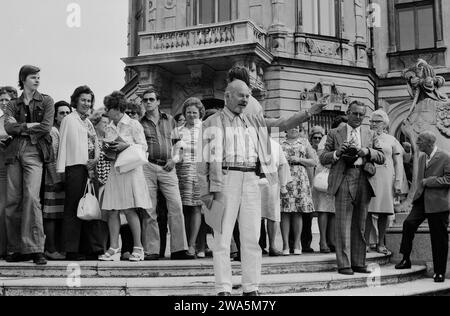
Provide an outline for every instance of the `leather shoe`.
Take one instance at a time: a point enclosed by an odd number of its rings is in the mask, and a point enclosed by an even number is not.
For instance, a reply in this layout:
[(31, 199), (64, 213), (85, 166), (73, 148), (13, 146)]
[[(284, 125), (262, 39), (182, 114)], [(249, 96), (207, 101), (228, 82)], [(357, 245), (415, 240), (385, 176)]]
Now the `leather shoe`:
[(445, 281), (445, 276), (441, 274), (436, 274), (434, 277), (434, 282), (437, 283), (444, 283)]
[(195, 259), (195, 255), (191, 255), (186, 251), (178, 251), (180, 252), (175, 252), (171, 254), (171, 260), (190, 260)]
[(259, 296), (259, 295), (258, 291), (254, 291), (245, 293), (243, 293), (243, 296)]
[(372, 273), (373, 272), (366, 267), (352, 267), (352, 269), (355, 273), (368, 274)]
[(400, 270), (411, 269), (411, 261), (408, 259), (404, 259), (394, 267), (396, 268), (394, 269)]
[(324, 254), (328, 254), (332, 252), (331, 251), (330, 248), (321, 248), (320, 251), (320, 253)]
[(313, 253), (315, 252), (314, 249), (313, 249), (310, 247), (306, 247), (302, 249), (302, 252), (305, 253)]
[(231, 293), (229, 292), (220, 292), (216, 295), (219, 296), (231, 296)]
[(339, 269), (338, 272), (339, 274), (346, 275), (354, 275), (354, 271), (350, 268), (346, 268), (342, 269)]
[(276, 257), (284, 255), (282, 253), (282, 252), (276, 249), (269, 249), (269, 256), (272, 257)]
[(86, 256), (82, 254), (78, 253), (66, 253), (66, 260), (69, 261), (86, 261)]
[(6, 262), (10, 263), (14, 263), (30, 261), (31, 260), (30, 255), (23, 255), (19, 253), (14, 253), (12, 254), (8, 254), (5, 259)]
[(144, 258), (145, 261), (154, 261), (159, 260), (159, 254), (146, 254)]
[(44, 253), (37, 253), (33, 255), (33, 262), (37, 265), (46, 265), (47, 263), (47, 261), (45, 257)]

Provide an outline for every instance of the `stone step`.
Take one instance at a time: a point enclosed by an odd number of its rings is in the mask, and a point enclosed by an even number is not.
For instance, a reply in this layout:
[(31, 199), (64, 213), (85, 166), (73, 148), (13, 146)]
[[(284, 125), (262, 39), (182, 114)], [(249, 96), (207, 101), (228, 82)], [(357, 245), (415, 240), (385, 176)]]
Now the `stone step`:
[[(161, 260), (159, 261), (149, 261), (137, 263), (125, 262), (101, 262), (97, 261), (73, 263), (81, 269), (80, 277), (85, 278), (123, 278), (170, 277), (201, 276), (214, 276), (213, 263), (211, 258), (208, 259), (202, 259), (182, 261)], [(278, 274), (312, 272), (323, 272), (336, 270), (336, 258), (334, 254), (307, 254), (299, 256), (277, 257), (263, 257), (262, 274)], [(32, 277), (38, 278), (41, 277), (60, 277), (65, 276), (72, 272), (74, 268), (70, 262), (61, 262), (51, 261), (45, 266), (37, 266), (31, 263), (7, 263), (0, 260), (0, 277), (13, 277), (17, 278)], [(375, 253), (369, 253), (367, 259), (368, 264), (376, 264), (382, 266), (390, 263), (390, 257)], [(240, 275), (240, 262), (232, 262), (233, 274)]]
[[(50, 296), (54, 295), (63, 296), (181, 296), (200, 296), (215, 295), (214, 284), (214, 277), (189, 277), (143, 278), (87, 278), (83, 279), (59, 278), (26, 278), (20, 279), (12, 278), (0, 279), (0, 295), (7, 296)], [(270, 274), (262, 276), (260, 288), (262, 295), (275, 295), (293, 293), (308, 293), (358, 288), (362, 289), (371, 286), (380, 286), (410, 282), (421, 278), (426, 270), (426, 266), (415, 266), (410, 270), (396, 271), (392, 265), (380, 267), (377, 274), (372, 276), (360, 274), (349, 276), (340, 275), (334, 272), (282, 274)], [(240, 287), (241, 277), (233, 276), (233, 295), (241, 295), (242, 291)]]
[(405, 283), (384, 285), (379, 287), (348, 289), (333, 291), (323, 291), (311, 293), (294, 293), (279, 295), (282, 296), (435, 296), (440, 295), (450, 296), (450, 281), (447, 280), (445, 283), (435, 283), (432, 278), (425, 278), (423, 279), (419, 279)]

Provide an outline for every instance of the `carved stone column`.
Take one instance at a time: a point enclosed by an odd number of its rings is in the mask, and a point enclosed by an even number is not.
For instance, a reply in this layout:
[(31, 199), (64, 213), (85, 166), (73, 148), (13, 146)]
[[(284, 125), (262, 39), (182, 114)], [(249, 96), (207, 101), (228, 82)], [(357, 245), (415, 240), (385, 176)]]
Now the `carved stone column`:
[(157, 28), (157, 5), (159, 1), (153, 0), (146, 0), (146, 7), (145, 7), (147, 19), (146, 24), (146, 31), (151, 32), (155, 32)]
[(270, 43), (270, 47), (272, 52), (278, 55), (285, 55), (287, 52), (287, 42), (288, 30), (286, 26), (282, 21), (283, 15), (284, 17), (285, 0), (271, 0), (272, 6), (272, 23), (269, 29), (268, 33), (271, 39)]
[(442, 6), (442, 0), (434, 0), (434, 5), (436, 32), (436, 44), (438, 48), (445, 47), (445, 44), (443, 34), (443, 27)]
[(392, 53), (397, 51), (396, 34), (396, 17), (395, 6), (396, 0), (390, 0), (392, 1), (387, 1), (388, 11), (388, 18), (389, 38), (389, 46), (388, 53)]

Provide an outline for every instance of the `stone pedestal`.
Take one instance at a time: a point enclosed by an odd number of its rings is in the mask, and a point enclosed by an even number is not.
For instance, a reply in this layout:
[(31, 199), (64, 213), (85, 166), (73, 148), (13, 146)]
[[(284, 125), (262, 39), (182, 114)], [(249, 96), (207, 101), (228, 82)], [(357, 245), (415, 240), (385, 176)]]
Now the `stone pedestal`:
[[(413, 264), (426, 264), (428, 269), (426, 274), (431, 277), (434, 275), (433, 268), (432, 252), (429, 228), (427, 222), (423, 223), (417, 232), (415, 236), (411, 258)], [(392, 227), (388, 229), (386, 236), (386, 246), (393, 252), (392, 261), (397, 264), (402, 259), (402, 255), (399, 252), (402, 236), (402, 230), (403, 222), (409, 214), (396, 214), (395, 222)], [(447, 271), (447, 277), (450, 277), (450, 260), (448, 260)], [(449, 233), (450, 235), (450, 228)]]

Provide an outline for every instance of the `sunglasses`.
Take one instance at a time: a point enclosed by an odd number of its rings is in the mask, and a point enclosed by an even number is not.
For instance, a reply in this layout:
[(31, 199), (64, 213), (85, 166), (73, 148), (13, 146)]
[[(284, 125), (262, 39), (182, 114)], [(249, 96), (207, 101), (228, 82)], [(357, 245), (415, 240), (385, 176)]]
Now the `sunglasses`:
[(137, 114), (136, 112), (132, 111), (126, 111), (125, 113), (129, 116), (133, 116)]
[(62, 111), (57, 113), (60, 115), (68, 115), (71, 113), (68, 111)]
[(321, 137), (313, 137), (314, 140), (320, 140), (323, 138)]
[(141, 100), (145, 103), (150, 103), (150, 102), (152, 103), (156, 101), (156, 99), (154, 98), (144, 98)]

